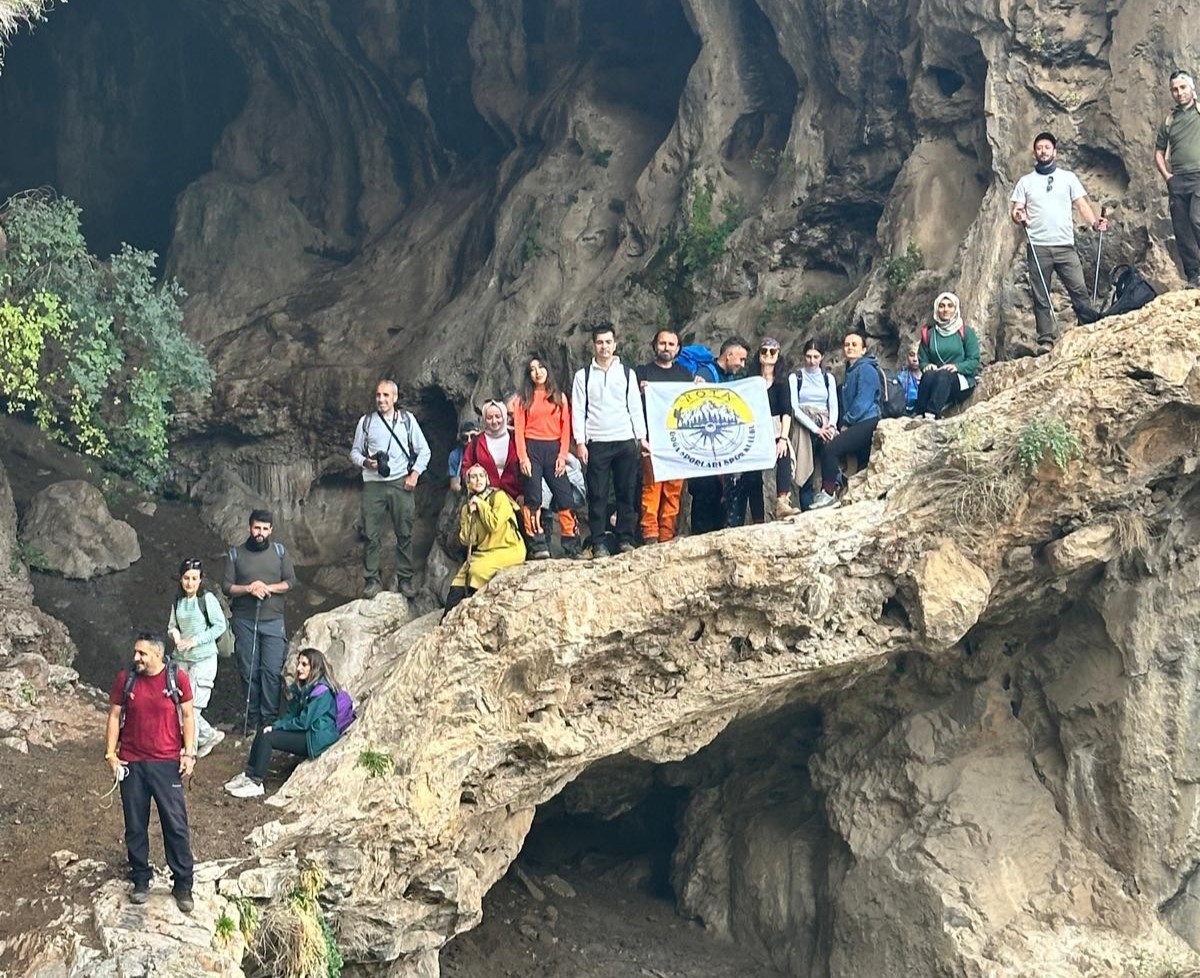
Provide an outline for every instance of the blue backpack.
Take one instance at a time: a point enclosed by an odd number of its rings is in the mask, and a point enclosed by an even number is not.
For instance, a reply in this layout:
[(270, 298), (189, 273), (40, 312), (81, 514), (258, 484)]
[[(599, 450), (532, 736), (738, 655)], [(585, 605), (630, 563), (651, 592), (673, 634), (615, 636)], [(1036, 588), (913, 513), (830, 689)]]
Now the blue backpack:
[(685, 368), (694, 377), (703, 369), (703, 376), (710, 381), (716, 381), (718, 377), (716, 362), (716, 358), (708, 348), (701, 344), (690, 344), (681, 348), (676, 358), (676, 362)]

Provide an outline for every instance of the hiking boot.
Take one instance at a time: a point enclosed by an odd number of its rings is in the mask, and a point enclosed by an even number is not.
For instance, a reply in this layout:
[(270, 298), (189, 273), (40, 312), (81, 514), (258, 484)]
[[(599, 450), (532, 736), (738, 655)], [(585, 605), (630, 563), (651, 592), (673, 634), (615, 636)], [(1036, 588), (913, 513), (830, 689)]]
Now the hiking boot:
[(202, 758), (208, 755), (218, 744), (224, 740), (226, 735), (224, 731), (218, 730), (214, 730), (213, 735), (197, 745), (196, 758)]
[(785, 496), (778, 496), (776, 504), (775, 513), (776, 519), (781, 519), (800, 514), (800, 510), (791, 504), (790, 500)]
[(822, 490), (814, 495), (810, 509), (814, 510), (824, 508), (833, 505), (837, 502), (837, 497), (829, 494)]
[(367, 581), (364, 587), (362, 597), (365, 599), (372, 599), (380, 594), (382, 590), (382, 584), (377, 580)]
[(612, 556), (612, 554), (607, 545), (603, 543), (593, 543), (592, 550), (592, 559), (600, 559)]
[(248, 799), (262, 796), (266, 792), (263, 784), (247, 777), (245, 782), (235, 787), (226, 789), (228, 793), (234, 797)]
[(194, 908), (194, 900), (190, 889), (174, 888), (172, 891), (172, 895), (179, 910), (186, 914), (190, 914)]
[(577, 536), (571, 536), (562, 538), (562, 545), (564, 556), (574, 560), (584, 559), (584, 555), (581, 549), (579, 540)]
[(150, 895), (150, 886), (149, 882), (139, 882), (134, 884), (133, 889), (130, 894), (129, 899), (132, 904), (139, 905), (145, 904), (148, 900)]
[(529, 559), (537, 561), (538, 560), (548, 560), (551, 556), (549, 549), (543, 545), (531, 552)]
[(417, 589), (411, 578), (400, 581), (398, 590), (406, 599), (411, 599), (417, 596)]
[(224, 787), (226, 791), (230, 791), (245, 784), (249, 779), (248, 775), (243, 772), (238, 774), (229, 781), (225, 783)]
[(1190, 288), (1200, 288), (1200, 272), (1187, 278), (1187, 286)]
[(651, 546), (659, 544), (660, 541), (658, 537), (643, 537), (642, 544), (644, 546)]
[(1041, 357), (1052, 353), (1054, 348), (1053, 344), (1039, 343), (1035, 356)]
[(637, 549), (635, 544), (630, 541), (622, 541), (619, 545), (619, 550), (622, 554), (634, 552)]

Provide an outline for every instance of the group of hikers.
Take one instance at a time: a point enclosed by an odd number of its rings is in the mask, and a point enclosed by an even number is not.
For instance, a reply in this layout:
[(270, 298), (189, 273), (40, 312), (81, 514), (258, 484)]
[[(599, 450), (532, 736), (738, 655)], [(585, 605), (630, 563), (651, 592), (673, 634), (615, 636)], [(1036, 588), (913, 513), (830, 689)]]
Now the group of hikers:
[[(549, 558), (553, 524), (564, 556), (601, 558), (672, 540), (679, 533), (684, 481), (656, 479), (650, 456), (644, 390), (656, 383), (726, 384), (746, 374), (765, 384), (775, 438), (775, 465), (768, 470), (689, 479), (690, 527), (694, 534), (766, 519), (768, 475), (774, 482), (773, 515), (781, 519), (836, 503), (849, 459), (865, 469), (880, 418), (905, 415), (932, 421), (970, 396), (980, 372), (980, 340), (952, 291), (939, 294), (894, 377), (887, 377), (858, 329), (844, 333), (844, 378), (838, 384), (824, 364), (827, 352), (816, 338), (803, 343), (802, 360), (793, 370), (774, 336), (753, 344), (737, 335), (723, 340), (717, 353), (681, 343), (677, 332), (661, 328), (652, 341), (652, 358), (633, 369), (617, 356), (618, 335), (610, 323), (591, 329), (592, 356), (565, 388), (556, 382), (550, 362), (539, 353), (528, 357), (518, 393), (483, 404), (481, 421), (464, 421), (447, 466), (451, 492), (462, 501), (457, 531), (467, 557), (449, 585), (446, 613), (510, 565)], [(228, 552), (221, 590), (229, 599), (229, 622), (221, 602), (203, 587), (205, 567), (198, 557), (182, 561), (165, 636), (151, 631), (137, 634), (130, 666), (119, 673), (110, 691), (105, 759), (120, 787), (134, 904), (148, 900), (151, 877), (148, 838), (150, 801), (158, 807), (176, 904), (190, 913), (193, 866), (182, 779), (226, 736), (203, 717), (215, 683), (219, 646), (233, 645), (245, 693), (244, 731), (255, 731), (244, 770), (224, 786), (235, 798), (259, 798), (273, 751), (311, 758), (330, 748), (354, 717), (351, 703), (319, 649), (300, 649), (282, 717), (282, 678), (287, 646), (283, 600), (297, 578), (287, 549), (272, 540), (272, 513), (254, 510), (246, 540)], [(375, 387), (375, 411), (358, 419), (349, 458), (361, 470), (364, 598), (381, 592), (381, 548), (388, 522), (396, 535), (394, 588), (410, 599), (417, 595), (412, 547), (415, 487), (432, 460), (429, 444), (416, 417), (398, 405), (398, 385), (386, 379)], [(1105, 213), (1095, 216), (1079, 178), (1057, 165), (1057, 139), (1044, 131), (1033, 140), (1034, 170), (1020, 179), (1011, 194), (1011, 218), (1025, 233), (1039, 354), (1049, 352), (1062, 334), (1048, 286), (1058, 274), (1081, 321), (1094, 319), (1074, 238), (1073, 212), (1101, 235), (1109, 228)], [(1169, 80), (1175, 108), (1157, 132), (1155, 162), (1168, 187), (1171, 217), (1187, 285), (1200, 288), (1200, 111), (1191, 75), (1178, 71)], [(585, 515), (591, 538), (583, 540), (580, 516)]]

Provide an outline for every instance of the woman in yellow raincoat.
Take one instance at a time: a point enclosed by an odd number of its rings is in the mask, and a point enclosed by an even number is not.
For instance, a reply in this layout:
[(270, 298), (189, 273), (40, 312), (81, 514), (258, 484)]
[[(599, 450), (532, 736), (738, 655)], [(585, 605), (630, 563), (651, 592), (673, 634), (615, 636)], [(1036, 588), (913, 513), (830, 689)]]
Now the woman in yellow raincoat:
[(460, 539), (468, 549), (467, 559), (454, 578), (447, 596), (446, 614), (466, 597), (484, 587), (501, 569), (523, 563), (526, 556), (525, 543), (518, 529), (516, 512), (512, 499), (501, 489), (490, 487), (487, 472), (482, 466), (476, 465), (468, 469), (465, 476), (468, 498), (462, 509), (460, 517)]

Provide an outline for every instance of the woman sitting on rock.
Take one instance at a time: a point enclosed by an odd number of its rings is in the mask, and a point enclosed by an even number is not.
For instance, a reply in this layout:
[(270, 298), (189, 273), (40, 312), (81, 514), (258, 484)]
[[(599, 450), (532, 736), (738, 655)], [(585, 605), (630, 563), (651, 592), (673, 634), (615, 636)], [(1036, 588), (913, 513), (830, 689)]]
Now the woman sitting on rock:
[(487, 471), (481, 466), (473, 466), (465, 473), (468, 498), (460, 515), (460, 540), (468, 548), (467, 559), (453, 580), (447, 596), (446, 614), (466, 597), (483, 587), (502, 569), (522, 563), (525, 559), (526, 549), (518, 525), (513, 501), (503, 490), (489, 486)]
[(253, 741), (246, 770), (225, 784), (226, 791), (234, 797), (247, 798), (262, 796), (264, 792), (263, 782), (274, 750), (280, 750), (305, 758), (316, 758), (339, 739), (336, 697), (339, 688), (324, 655), (319, 650), (308, 648), (299, 652), (296, 667), (296, 682), (288, 688), (288, 708), (285, 715), (259, 732)]
[(966, 325), (962, 319), (959, 299), (954, 293), (944, 292), (935, 299), (932, 329), (929, 325), (922, 327), (918, 358), (922, 372), (914, 414), (927, 419), (939, 419), (946, 407), (966, 400), (975, 386), (980, 365), (980, 348), (978, 336), (972, 327)]
[(810, 339), (804, 346), (804, 363), (801, 369), (789, 375), (788, 382), (792, 414), (796, 422), (791, 428), (791, 444), (794, 462), (793, 482), (798, 488), (799, 503), (802, 510), (810, 509), (814, 493), (812, 480), (821, 446), (836, 437), (838, 432), (839, 408), (836, 384), (830, 374), (822, 365), (823, 353), (818, 342)]
[(226, 632), (227, 620), (218, 599), (210, 592), (202, 590), (203, 566), (200, 558), (188, 558), (179, 565), (179, 590), (170, 612), (167, 631), (174, 644), (173, 658), (187, 673), (193, 687), (193, 704), (196, 726), (196, 757), (205, 757), (225, 736), (224, 732), (213, 728), (202, 715), (211, 698), (218, 667), (217, 640)]

